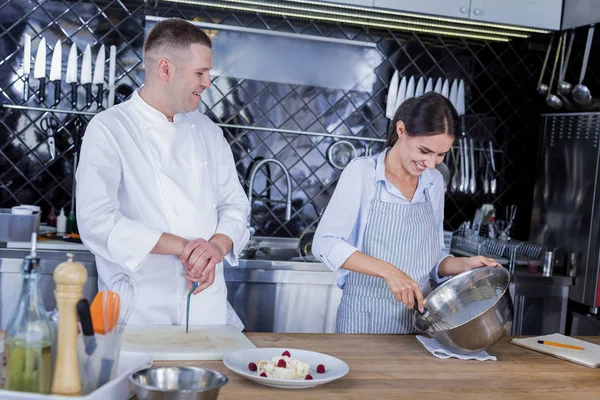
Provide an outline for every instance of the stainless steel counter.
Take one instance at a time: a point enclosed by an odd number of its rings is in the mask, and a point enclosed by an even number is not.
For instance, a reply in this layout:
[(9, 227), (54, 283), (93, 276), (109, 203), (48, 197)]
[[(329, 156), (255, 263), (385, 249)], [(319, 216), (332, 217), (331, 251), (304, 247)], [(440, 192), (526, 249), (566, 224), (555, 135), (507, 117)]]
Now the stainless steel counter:
[[(258, 238), (254, 237), (243, 252), (244, 257), (236, 268), (225, 263), (224, 274), (228, 289), (228, 300), (243, 321), (248, 331), (262, 332), (329, 333), (334, 331), (337, 308), (342, 293), (335, 283), (335, 274), (324, 265), (309, 257), (299, 257), (297, 250), (297, 239), (271, 238)], [(574, 278), (562, 276), (543, 277), (540, 273), (530, 274), (526, 268), (517, 268), (512, 278), (511, 291), (515, 304), (515, 330), (521, 334), (540, 334), (545, 330), (564, 331), (568, 292)], [(20, 292), (22, 283), (20, 272), (22, 259), (28, 254), (28, 250), (20, 250), (0, 248), (0, 329), (5, 329)], [(53, 272), (55, 267), (66, 258), (67, 250), (38, 250), (42, 266), (42, 286), (44, 302), (48, 310), (55, 308)], [(93, 256), (89, 251), (73, 251), (75, 258), (87, 268), (89, 278), (84, 288), (85, 297), (92, 300), (97, 291), (97, 275)]]

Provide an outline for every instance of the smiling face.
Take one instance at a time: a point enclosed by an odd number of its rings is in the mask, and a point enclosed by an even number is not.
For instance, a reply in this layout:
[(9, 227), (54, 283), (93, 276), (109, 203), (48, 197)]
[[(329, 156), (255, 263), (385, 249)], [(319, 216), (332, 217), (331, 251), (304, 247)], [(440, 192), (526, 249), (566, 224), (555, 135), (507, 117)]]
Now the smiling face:
[(429, 136), (409, 136), (406, 132), (403, 121), (398, 121), (396, 128), (398, 135), (398, 139), (390, 151), (390, 155), (393, 159), (393, 165), (399, 166), (407, 173), (411, 176), (418, 177), (427, 169), (434, 169), (437, 164), (441, 163), (453, 144), (454, 138), (446, 132)]
[(212, 56), (211, 49), (204, 45), (200, 44), (191, 44), (188, 49), (182, 57), (174, 62), (174, 73), (168, 85), (167, 90), (174, 113), (180, 113), (194, 111), (198, 109), (201, 99), (202, 92), (210, 86), (211, 82), (209, 72), (212, 68)]

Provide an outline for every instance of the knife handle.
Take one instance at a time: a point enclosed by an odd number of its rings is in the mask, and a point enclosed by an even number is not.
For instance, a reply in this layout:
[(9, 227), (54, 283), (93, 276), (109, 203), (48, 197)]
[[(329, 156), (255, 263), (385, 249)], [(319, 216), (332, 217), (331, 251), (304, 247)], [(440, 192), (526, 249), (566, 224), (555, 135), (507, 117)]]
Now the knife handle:
[(92, 102), (92, 94), (91, 83), (87, 83), (84, 85), (86, 89), (86, 104), (88, 108), (91, 106)]
[(23, 102), (26, 103), (27, 103), (29, 95), (29, 75), (25, 75), (24, 78), (23, 97)]
[(99, 85), (98, 83), (97, 101), (97, 108), (100, 109), (104, 106), (102, 106), (103, 98), (103, 85), (101, 82)]
[(41, 77), (43, 78), (39, 78), (39, 82), (38, 97), (40, 103), (43, 103), (45, 99), (45, 77)]
[(61, 81), (59, 80), (55, 81), (54, 82), (54, 105), (55, 105), (59, 104), (60, 100), (61, 90)]
[(77, 107), (77, 82), (73, 82), (69, 85), (71, 85), (71, 104), (73, 109), (76, 109)]

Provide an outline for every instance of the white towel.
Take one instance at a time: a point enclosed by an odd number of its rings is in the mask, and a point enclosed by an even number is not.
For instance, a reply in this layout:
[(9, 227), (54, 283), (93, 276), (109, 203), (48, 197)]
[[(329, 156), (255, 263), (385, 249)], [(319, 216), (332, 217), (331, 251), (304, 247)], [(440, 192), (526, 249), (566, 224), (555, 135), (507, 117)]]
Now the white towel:
[(465, 360), (471, 359), (475, 359), (480, 361), (484, 361), (489, 360), (495, 361), (498, 359), (494, 356), (490, 356), (486, 351), (482, 351), (472, 354), (467, 355), (457, 354), (443, 348), (435, 338), (428, 338), (421, 336), (416, 336), (417, 340), (432, 354), (436, 357), (441, 358), (449, 358), (453, 357)]

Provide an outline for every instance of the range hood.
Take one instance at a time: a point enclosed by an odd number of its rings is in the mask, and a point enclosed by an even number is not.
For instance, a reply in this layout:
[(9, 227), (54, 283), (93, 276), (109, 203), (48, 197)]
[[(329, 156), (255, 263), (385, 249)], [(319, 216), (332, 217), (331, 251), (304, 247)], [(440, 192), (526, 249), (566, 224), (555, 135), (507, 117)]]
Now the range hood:
[(561, 28), (563, 30), (571, 29), (600, 22), (600, 1), (596, 0), (564, 0), (563, 7), (563, 14)]

